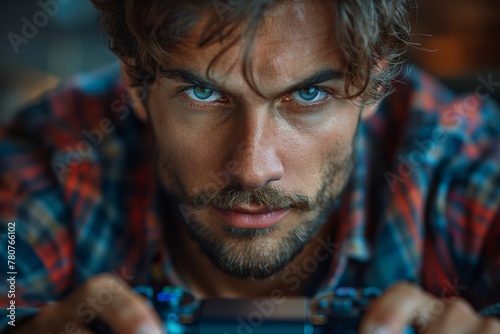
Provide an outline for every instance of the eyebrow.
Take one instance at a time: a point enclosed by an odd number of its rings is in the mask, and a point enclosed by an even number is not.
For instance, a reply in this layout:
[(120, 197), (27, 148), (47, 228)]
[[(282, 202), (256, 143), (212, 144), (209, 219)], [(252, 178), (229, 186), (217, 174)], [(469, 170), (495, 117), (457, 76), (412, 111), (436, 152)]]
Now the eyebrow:
[[(216, 91), (222, 91), (218, 85), (187, 69), (174, 69), (163, 71), (161, 76), (168, 79), (180, 82), (188, 83)], [(328, 69), (324, 70), (321, 70), (305, 78), (285, 89), (284, 92), (288, 93), (308, 87), (317, 85), (332, 80), (341, 80), (344, 78), (344, 74), (340, 71), (335, 69)]]
[(290, 92), (299, 90), (304, 88), (317, 85), (328, 81), (335, 80), (341, 80), (345, 77), (343, 73), (335, 69), (328, 69), (326, 70), (322, 70), (313, 74), (310, 76), (294, 84), (285, 91)]
[(216, 91), (220, 91), (220, 88), (214, 83), (207, 80), (193, 72), (185, 69), (175, 69), (171, 70), (162, 71), (161, 76), (167, 79), (173, 80), (178, 82), (187, 83), (206, 88)]

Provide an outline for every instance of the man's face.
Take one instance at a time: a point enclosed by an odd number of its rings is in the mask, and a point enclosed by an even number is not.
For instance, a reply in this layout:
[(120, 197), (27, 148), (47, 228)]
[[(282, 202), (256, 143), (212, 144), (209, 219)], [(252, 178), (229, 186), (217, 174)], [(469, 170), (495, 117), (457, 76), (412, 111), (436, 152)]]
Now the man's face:
[(174, 54), (176, 59), (149, 98), (148, 112), (155, 135), (159, 152), (158, 164), (164, 187), (179, 201), (188, 229), (214, 263), (227, 274), (242, 278), (266, 278), (283, 269), (322, 226), (336, 199), (344, 187), (352, 169), (353, 143), (360, 115), (360, 108), (350, 101), (338, 97), (344, 93), (343, 64), (335, 37), (333, 12), (318, 2), (292, 2), (272, 9), (265, 18), (256, 40), (251, 69), (251, 76), (259, 93), (249, 85), (242, 70), (242, 40), (224, 53), (213, 68), (209, 78), (206, 74), (211, 62), (226, 45), (227, 41), (200, 48), (197, 43), (206, 28), (203, 19), (176, 48)]

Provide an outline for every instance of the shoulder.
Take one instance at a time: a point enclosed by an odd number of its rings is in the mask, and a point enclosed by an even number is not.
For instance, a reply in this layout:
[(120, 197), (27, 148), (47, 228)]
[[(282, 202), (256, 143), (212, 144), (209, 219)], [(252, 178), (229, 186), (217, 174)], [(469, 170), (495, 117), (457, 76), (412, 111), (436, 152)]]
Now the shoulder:
[[(442, 238), (449, 247), (462, 257), (477, 259), (492, 232), (497, 229), (500, 215), (500, 130), (500, 110), (494, 101), (476, 93), (458, 96), (418, 69), (413, 69), (396, 88), (396, 92), (383, 103), (374, 119), (370, 123), (375, 149), (383, 159), (380, 177), (384, 185), (384, 197), (387, 207), (385, 215), (408, 223), (412, 221), (437, 238)], [(464, 242), (472, 238), (475, 242)]]
[[(404, 145), (401, 150), (402, 154), (407, 156), (407, 161), (432, 176), (429, 185), (433, 183), (435, 190), (446, 189), (449, 202), (467, 198), (471, 201), (494, 210), (500, 210), (500, 188), (493, 185), (498, 184), (500, 176), (500, 110), (494, 100), (474, 92), (457, 96), (436, 82), (429, 76), (417, 70), (410, 79), (409, 84), (413, 91), (413, 97), (409, 107), (409, 121), (405, 128), (407, 135)], [(465, 209), (467, 200), (460, 205)], [(448, 214), (448, 218), (452, 220), (454, 215)], [(468, 215), (462, 212), (461, 219)], [(417, 153), (422, 153), (419, 158)]]
[[(489, 179), (494, 180), (500, 172), (499, 148), (498, 143), (500, 136), (500, 110), (494, 101), (476, 93), (457, 96), (430, 76), (417, 69), (413, 69), (396, 87), (396, 92), (383, 103), (375, 120), (372, 120), (372, 131), (380, 142), (387, 143), (380, 146), (379, 151), (385, 159), (387, 171), (391, 173), (393, 182), (388, 184), (393, 192), (400, 183), (414, 183), (415, 187), (434, 187), (451, 183), (455, 184), (459, 183), (471, 186), (478, 182), (483, 183)], [(378, 127), (383, 127), (385, 131), (379, 131)]]
[[(465, 95), (457, 96), (423, 72), (414, 69), (398, 87), (398, 93), (388, 99), (381, 109), (380, 119), (391, 120), (399, 126), (399, 130), (379, 137), (383, 142), (394, 142), (386, 156), (390, 158), (384, 170), (384, 179), (387, 186), (386, 199), (388, 203), (387, 215), (413, 228), (421, 234), (425, 257), (423, 265), (427, 267), (424, 277), (428, 286), (441, 286), (434, 281), (457, 278), (468, 284), (471, 291), (484, 271), (489, 270), (491, 274), (485, 281), (493, 282), (499, 279), (500, 247), (498, 240), (500, 234), (500, 110), (493, 100), (475, 92)], [(498, 289), (484, 282), (483, 286), (498, 294)], [(478, 301), (484, 297), (479, 295), (473, 298)]]
[(378, 182), (377, 187), (380, 212), (380, 224), (390, 226), (390, 230), (403, 240), (407, 258), (412, 259), (413, 266), (424, 287), (437, 294), (450, 289), (445, 285), (452, 281), (467, 285), (467, 298), (476, 305), (485, 305), (499, 296), (498, 284), (500, 269), (500, 169), (500, 110), (493, 100), (475, 92), (463, 95), (456, 95), (427, 74), (415, 68), (402, 78), (395, 88), (395, 93), (385, 100), (368, 124), (371, 146), (377, 166), (372, 173)]
[(115, 65), (94, 73), (82, 74), (73, 78), (56, 89), (43, 96), (37, 101), (19, 112), (11, 123), (0, 128), (0, 155), (2, 159), (0, 166), (0, 174), (13, 182), (21, 182), (26, 191), (32, 191), (50, 183), (63, 183), (70, 172), (81, 165), (101, 162), (106, 154), (118, 156), (122, 144), (137, 133), (137, 123), (130, 106), (121, 78), (119, 68)]
[(39, 100), (18, 113), (11, 123), (0, 128), (0, 230), (6, 229), (9, 222), (16, 222), (17, 244), (24, 250), (19, 252), (19, 285), (33, 287), (22, 293), (22, 299), (39, 300), (63, 293), (75, 276), (75, 253), (80, 262), (88, 261), (84, 269), (98, 271), (107, 266), (109, 261), (101, 253), (106, 250), (106, 241), (115, 235), (109, 231), (120, 232), (126, 218), (119, 206), (126, 202), (124, 188), (133, 194), (133, 185), (124, 185), (127, 175), (136, 175), (134, 168), (142, 160), (137, 158), (141, 152), (143, 125), (135, 118), (121, 79), (119, 68), (115, 66), (95, 73), (79, 75), (44, 96)]
[[(132, 127), (132, 112), (127, 118), (113, 110), (111, 106), (115, 100), (119, 100), (122, 93), (126, 96), (122, 88), (119, 69), (115, 66), (96, 73), (79, 75), (43, 96), (37, 101), (19, 112), (11, 122), (0, 128), (0, 220), (6, 221), (23, 219), (29, 226), (33, 242), (43, 244), (44, 237), (56, 241), (59, 231), (64, 234), (71, 217), (81, 210), (76, 204), (81, 198), (92, 194), (92, 189), (100, 186), (98, 172), (105, 163), (121, 156), (125, 150), (121, 148), (126, 137), (122, 134), (132, 132), (121, 129), (125, 127)], [(128, 107), (126, 99), (122, 107)]]

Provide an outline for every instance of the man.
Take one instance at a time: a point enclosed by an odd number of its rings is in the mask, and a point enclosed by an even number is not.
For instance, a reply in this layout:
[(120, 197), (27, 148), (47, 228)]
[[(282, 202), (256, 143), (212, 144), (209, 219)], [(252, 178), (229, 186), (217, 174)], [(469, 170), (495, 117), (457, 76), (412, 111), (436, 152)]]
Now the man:
[[(98, 317), (118, 333), (161, 333), (161, 319), (128, 286), (138, 284), (170, 284), (180, 286), (199, 297), (320, 296), (340, 286), (380, 286), (385, 293), (371, 304), (362, 321), (361, 333), (398, 333), (409, 324), (424, 333), (500, 333), (500, 322), (478, 311), (500, 301), (500, 187), (499, 114), (493, 105), (474, 96), (458, 99), (416, 69), (395, 81), (409, 35), (405, 12), (410, 4), (405, 1), (183, 1), (137, 1), (95, 0), (111, 39), (111, 47), (121, 60), (123, 80), (113, 70), (82, 76), (24, 112), (2, 134), (2, 227), (15, 221), (17, 321), (13, 333), (90, 333), (89, 324)], [(132, 112), (125, 90), (134, 102)]]

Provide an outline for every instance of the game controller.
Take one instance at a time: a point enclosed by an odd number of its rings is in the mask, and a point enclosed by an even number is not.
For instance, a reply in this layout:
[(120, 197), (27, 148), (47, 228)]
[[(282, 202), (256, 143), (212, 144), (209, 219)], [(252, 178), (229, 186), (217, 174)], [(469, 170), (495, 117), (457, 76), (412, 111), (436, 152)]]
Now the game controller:
[(370, 287), (361, 289), (349, 288), (339, 288), (331, 294), (311, 300), (307, 298), (293, 297), (285, 297), (277, 290), (267, 298), (235, 299), (228, 299), (214, 298), (198, 300), (192, 295), (177, 287), (165, 287), (159, 291), (154, 291), (151, 287), (139, 286), (134, 289), (146, 297), (151, 303), (164, 321), (167, 333), (172, 334), (298, 334), (341, 333), (347, 334), (356, 333), (363, 313), (369, 303), (381, 294), (381, 289)]
[[(191, 294), (179, 287), (167, 286), (155, 291), (151, 286), (136, 286), (134, 290), (145, 297), (156, 310), (165, 324), (165, 329), (168, 334), (324, 334), (328, 333), (339, 334), (357, 334), (361, 318), (369, 303), (381, 294), (381, 290), (375, 287), (359, 288), (338, 288), (333, 293), (314, 299), (309, 299), (305, 297), (285, 297), (276, 289), (268, 298), (233, 299), (213, 298), (198, 300)], [(93, 328), (96, 333), (111, 333), (102, 329), (104, 324), (100, 324), (101, 329)], [(408, 330), (403, 333), (414, 333)]]

